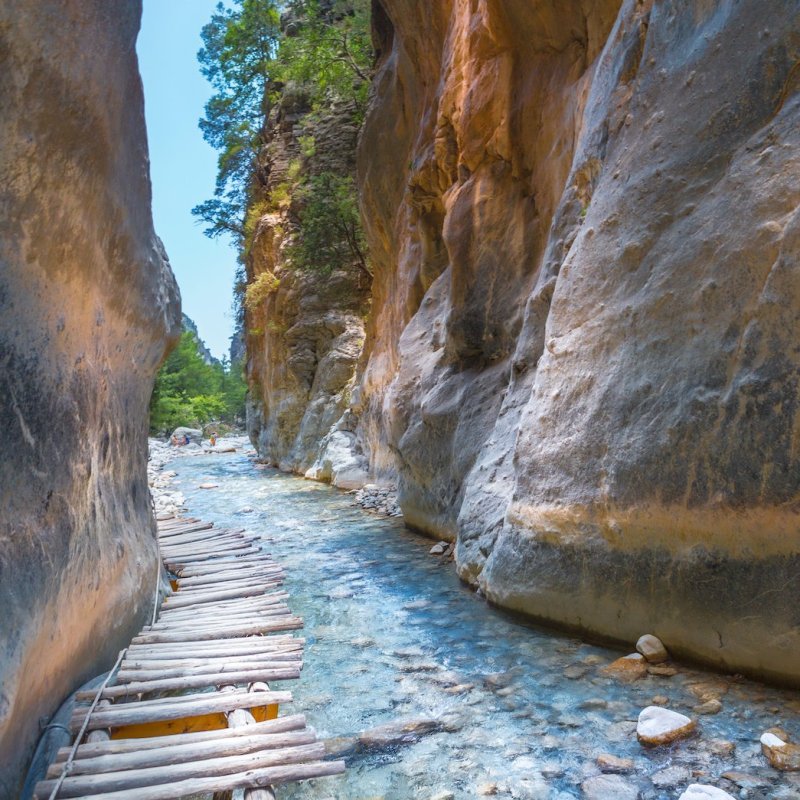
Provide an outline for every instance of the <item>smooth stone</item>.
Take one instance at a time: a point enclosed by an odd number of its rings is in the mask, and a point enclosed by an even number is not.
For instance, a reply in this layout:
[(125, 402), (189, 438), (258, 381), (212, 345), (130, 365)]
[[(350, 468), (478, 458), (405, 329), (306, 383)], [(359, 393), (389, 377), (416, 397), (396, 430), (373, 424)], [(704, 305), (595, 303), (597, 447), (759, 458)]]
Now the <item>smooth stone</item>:
[(603, 672), (616, 678), (624, 682), (632, 682), (644, 677), (647, 673), (647, 662), (641, 654), (635, 653), (623, 657), (616, 660), (604, 668)]
[(667, 789), (684, 783), (690, 779), (692, 774), (688, 768), (680, 766), (672, 766), (658, 771), (650, 776), (651, 781), (658, 789)]
[(203, 483), (198, 486), (199, 489), (213, 489), (218, 488), (219, 484), (209, 483)]
[(694, 712), (699, 715), (713, 715), (719, 713), (723, 707), (721, 702), (717, 699), (711, 699), (693, 708)]
[(652, 664), (647, 667), (648, 674), (659, 677), (672, 677), (678, 674), (678, 669), (670, 664)]
[(696, 784), (691, 784), (680, 796), (679, 800), (736, 800), (733, 796), (721, 789), (711, 786)]
[(422, 736), (442, 730), (444, 726), (440, 720), (429, 718), (415, 718), (390, 723), (361, 732), (358, 736), (358, 743), (361, 748), (367, 750), (380, 750), (400, 744), (406, 744), (415, 742)]
[(637, 787), (632, 785), (618, 775), (605, 774), (587, 779), (581, 785), (584, 797), (588, 800), (636, 800), (639, 796), (639, 791)]
[(722, 774), (721, 777), (732, 782), (741, 788), (747, 789), (754, 788), (761, 788), (773, 785), (770, 780), (753, 774), (737, 770), (731, 770)]
[(696, 727), (696, 723), (688, 717), (668, 709), (655, 706), (649, 706), (640, 713), (636, 729), (637, 737), (640, 743), (649, 746), (657, 746), (666, 744), (691, 735)]
[(600, 710), (608, 708), (608, 702), (601, 698), (592, 698), (579, 704), (578, 708), (581, 710)]
[(630, 772), (634, 769), (634, 763), (632, 759), (618, 757), (611, 754), (602, 754), (597, 757), (596, 762), (598, 766), (603, 773), (613, 773), (624, 774)]
[(440, 555), (444, 554), (448, 546), (448, 542), (441, 541), (430, 548), (429, 554), (434, 555)]
[(783, 771), (800, 771), (800, 746), (787, 742), (777, 734), (777, 731), (772, 730), (764, 733), (760, 738), (762, 752), (773, 768)]
[(656, 664), (664, 662), (669, 659), (669, 654), (663, 643), (656, 636), (649, 634), (645, 634), (639, 638), (636, 644), (636, 649), (649, 663)]
[(431, 796), (431, 800), (454, 800), (455, 796), (453, 792), (449, 791), (443, 791)]
[(492, 796), (498, 793), (498, 783), (485, 783), (478, 786), (477, 791), (478, 795), (483, 796)]

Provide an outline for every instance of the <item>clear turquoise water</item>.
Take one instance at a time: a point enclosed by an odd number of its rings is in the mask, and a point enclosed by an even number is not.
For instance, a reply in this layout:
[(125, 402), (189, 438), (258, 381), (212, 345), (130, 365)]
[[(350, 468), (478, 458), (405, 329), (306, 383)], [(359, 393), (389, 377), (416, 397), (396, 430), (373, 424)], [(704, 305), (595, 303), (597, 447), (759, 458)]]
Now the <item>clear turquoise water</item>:
[[(682, 667), (677, 677), (648, 677), (627, 685), (600, 672), (621, 653), (538, 629), (491, 607), (459, 583), (452, 564), (427, 554), (432, 542), (405, 530), (399, 522), (379, 518), (351, 505), (351, 497), (332, 488), (261, 467), (239, 454), (178, 459), (170, 464), (191, 513), (218, 525), (245, 528), (261, 535), (266, 547), (286, 567), (291, 609), (305, 619), (306, 657), (302, 680), (285, 684), (296, 695), (292, 711), (303, 711), (322, 737), (341, 737), (400, 719), (425, 717), (444, 721), (448, 729), (384, 751), (349, 755), (347, 775), (280, 790), (279, 798), (425, 800), (436, 797), (475, 798), (486, 784), (497, 784), (496, 797), (535, 800), (564, 800), (583, 797), (581, 783), (599, 772), (594, 760), (601, 752), (634, 759), (635, 771), (625, 779), (639, 790), (642, 800), (677, 798), (689, 782), (710, 782), (749, 800), (800, 800), (800, 776), (777, 773), (761, 757), (758, 738), (765, 729), (779, 724), (800, 742), (800, 694), (742, 681), (729, 682), (720, 714), (701, 717), (698, 737), (662, 750), (647, 751), (637, 743), (634, 730), (639, 711), (659, 695), (669, 698), (668, 707), (687, 714), (699, 702), (688, 686), (720, 677)], [(710, 741), (720, 738), (736, 744), (733, 755), (715, 756)], [(739, 786), (719, 777), (731, 769), (751, 777), (738, 776)], [(473, 687), (455, 694), (445, 691), (454, 682)], [(220, 484), (215, 490), (196, 489), (207, 479)]]

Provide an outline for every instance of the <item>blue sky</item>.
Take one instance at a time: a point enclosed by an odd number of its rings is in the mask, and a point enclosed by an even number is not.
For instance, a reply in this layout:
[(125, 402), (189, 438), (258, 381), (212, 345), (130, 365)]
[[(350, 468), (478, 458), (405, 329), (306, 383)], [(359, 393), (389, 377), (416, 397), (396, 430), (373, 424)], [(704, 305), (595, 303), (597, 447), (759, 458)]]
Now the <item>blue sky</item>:
[(210, 240), (202, 234), (202, 228), (191, 215), (191, 207), (213, 196), (217, 153), (203, 141), (197, 122), (212, 90), (199, 71), (196, 55), (201, 46), (200, 29), (209, 19), (218, 0), (144, 0), (144, 13), (137, 47), (144, 88), (153, 191), (153, 212), (156, 231), (164, 242), (181, 289), (184, 311), (197, 323), (200, 335), (217, 358), (227, 353), (233, 328), (232, 291), (237, 255), (227, 239)]

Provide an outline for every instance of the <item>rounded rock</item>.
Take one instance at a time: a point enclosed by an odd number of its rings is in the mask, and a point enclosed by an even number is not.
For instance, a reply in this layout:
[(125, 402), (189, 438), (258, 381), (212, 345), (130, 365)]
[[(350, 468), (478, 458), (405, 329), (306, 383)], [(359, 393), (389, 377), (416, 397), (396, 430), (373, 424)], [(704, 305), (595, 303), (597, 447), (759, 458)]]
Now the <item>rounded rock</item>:
[(639, 638), (636, 644), (636, 649), (649, 663), (656, 664), (669, 660), (669, 654), (663, 643), (656, 636), (649, 634), (645, 634)]
[(636, 729), (637, 737), (640, 743), (649, 746), (659, 746), (687, 737), (693, 733), (696, 728), (696, 723), (690, 718), (671, 710), (655, 706), (649, 706), (640, 713)]
[(680, 796), (679, 800), (736, 800), (733, 796), (723, 790), (716, 787), (698, 784), (691, 784)]

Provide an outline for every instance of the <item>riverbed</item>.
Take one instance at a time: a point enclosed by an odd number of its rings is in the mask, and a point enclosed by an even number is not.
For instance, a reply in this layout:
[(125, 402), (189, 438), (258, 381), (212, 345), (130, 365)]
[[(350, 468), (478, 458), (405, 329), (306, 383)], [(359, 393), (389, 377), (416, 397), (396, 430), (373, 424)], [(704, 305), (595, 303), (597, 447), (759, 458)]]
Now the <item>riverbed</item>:
[[(353, 505), (351, 495), (256, 464), (246, 452), (175, 459), (170, 465), (191, 514), (222, 526), (243, 528), (261, 535), (265, 546), (286, 568), (291, 609), (305, 620), (306, 656), (302, 679), (284, 684), (295, 693), (292, 711), (305, 713), (322, 738), (335, 738), (349, 765), (345, 776), (280, 790), (279, 797), (308, 800), (463, 800), (486, 796), (524, 800), (607, 799), (674, 800), (691, 783), (711, 783), (744, 800), (800, 800), (800, 773), (783, 773), (771, 768), (761, 754), (759, 736), (776, 725), (800, 742), (800, 693), (678, 665), (675, 676), (650, 675), (629, 683), (603, 670), (624, 653), (537, 628), (490, 606), (457, 580), (452, 562), (429, 554), (432, 541), (407, 531), (399, 520), (379, 518)], [(639, 712), (654, 702), (698, 719), (698, 735), (670, 746), (648, 751), (637, 742), (635, 728)], [(406, 719), (424, 731), (405, 742), (365, 749), (352, 738), (360, 732)], [(596, 759), (604, 753), (630, 762), (620, 774), (602, 776)], [(695, 709), (717, 699), (718, 713), (697, 715)], [(202, 483), (219, 484), (215, 489), (198, 489)]]

